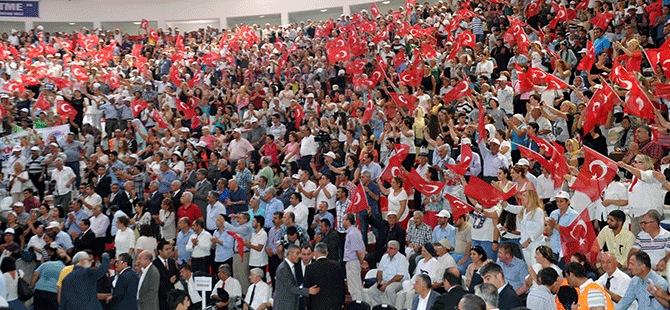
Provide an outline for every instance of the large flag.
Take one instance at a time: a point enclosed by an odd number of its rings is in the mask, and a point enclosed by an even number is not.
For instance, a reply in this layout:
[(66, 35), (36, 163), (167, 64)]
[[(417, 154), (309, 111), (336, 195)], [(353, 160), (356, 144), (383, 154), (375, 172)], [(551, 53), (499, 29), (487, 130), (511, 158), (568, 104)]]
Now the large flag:
[(605, 156), (585, 146), (584, 149), (584, 163), (574, 183), (570, 188), (584, 193), (590, 197), (591, 201), (595, 201), (601, 198), (601, 193), (614, 178), (618, 169), (617, 163)]
[(427, 196), (435, 195), (440, 193), (445, 186), (446, 182), (428, 182), (422, 177), (418, 173), (413, 167), (409, 173), (405, 174), (405, 181), (410, 182), (413, 187), (414, 188), (423, 194)]
[(461, 154), (460, 163), (455, 165), (445, 164), (446, 167), (455, 173), (459, 175), (465, 175), (469, 167), (472, 160), (472, 151), (469, 145), (465, 144), (461, 144)]
[(479, 203), (487, 208), (494, 206), (500, 202), (509, 198), (516, 194), (516, 189), (515, 187), (511, 190), (505, 193), (495, 188), (489, 184), (482, 180), (472, 175), (464, 189), (465, 195), (478, 200)]
[(368, 208), (368, 203), (367, 199), (362, 183), (359, 182), (358, 186), (357, 186), (355, 191), (351, 194), (351, 200), (348, 209), (344, 213), (358, 213)]
[(456, 222), (463, 215), (470, 212), (474, 210), (472, 206), (465, 202), (447, 193), (445, 196), (449, 201), (451, 207), (452, 213), (452, 217)]
[(579, 216), (567, 227), (560, 227), (559, 231), (561, 239), (562, 253), (566, 263), (570, 262), (571, 257), (574, 253), (579, 252), (585, 254), (590, 261), (595, 262), (601, 249), (597, 240), (595, 232), (589, 216), (589, 211), (588, 208), (583, 210)]
[(443, 96), (443, 101), (446, 103), (457, 100), (465, 96), (472, 95), (471, 89), (470, 87), (467, 79), (464, 79), (451, 90)]

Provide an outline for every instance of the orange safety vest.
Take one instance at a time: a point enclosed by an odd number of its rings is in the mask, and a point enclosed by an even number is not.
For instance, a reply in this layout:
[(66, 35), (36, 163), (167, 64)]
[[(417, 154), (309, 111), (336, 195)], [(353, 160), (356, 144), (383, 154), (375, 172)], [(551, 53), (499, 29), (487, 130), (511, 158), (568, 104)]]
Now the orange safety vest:
[(614, 309), (614, 306), (610, 296), (599, 283), (592, 282), (585, 287), (584, 291), (579, 294), (579, 310), (589, 310), (588, 301), (588, 290), (598, 290), (602, 292), (606, 298), (607, 302), (607, 306), (606, 309), (609, 310)]
[[(564, 308), (562, 303), (559, 301), (558, 294), (555, 298), (556, 306), (557, 306), (557, 310), (568, 310)], [(567, 279), (564, 279), (560, 286), (563, 287), (563, 286), (570, 287), (567, 281)], [(579, 288), (575, 288), (577, 295), (579, 295)]]

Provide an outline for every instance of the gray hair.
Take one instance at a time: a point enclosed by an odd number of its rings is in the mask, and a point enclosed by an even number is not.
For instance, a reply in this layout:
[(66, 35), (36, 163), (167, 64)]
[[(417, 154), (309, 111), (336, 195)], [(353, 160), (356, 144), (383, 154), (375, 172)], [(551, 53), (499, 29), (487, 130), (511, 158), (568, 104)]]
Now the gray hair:
[(219, 266), (219, 271), (220, 271), (225, 274), (230, 275), (228, 276), (232, 275), (232, 270), (230, 265), (228, 264), (223, 264)]
[(58, 158), (54, 161), (55, 165), (57, 163), (63, 164), (63, 162), (62, 158)]
[(266, 190), (266, 193), (268, 193), (272, 195), (273, 197), (276, 196), (276, 190), (274, 188), (270, 188)]
[(440, 146), (439, 145), (438, 150), (444, 150), (448, 148), (449, 147), (445, 144), (444, 144)]
[(81, 252), (77, 252), (72, 258), (72, 264), (75, 266), (79, 265), (79, 264), (82, 260), (90, 258), (88, 253), (84, 251), (79, 251)]
[(249, 272), (253, 275), (255, 275), (262, 279), (264, 274), (263, 270), (260, 268), (254, 268)]
[(160, 182), (156, 180), (152, 181), (149, 183), (152, 185), (154, 185), (158, 187), (160, 186)]
[(662, 217), (660, 213), (657, 210), (653, 209), (651, 210), (650, 210), (644, 215), (648, 216), (659, 224), (662, 219)]
[(203, 174), (203, 175), (207, 176), (207, 169), (203, 168), (201, 168), (197, 170), (197, 173)]
[(395, 240), (391, 240), (387, 243), (387, 247), (393, 245), (395, 245), (395, 247), (399, 248), (400, 246), (399, 242)]
[(422, 283), (424, 284), (426, 288), (431, 288), (432, 282), (431, 278), (428, 275), (424, 274), (420, 274), (416, 276), (418, 277), (416, 278), (421, 279)]
[(186, 191), (181, 195), (185, 197), (186, 197), (191, 201), (192, 201), (193, 195), (191, 192)]
[(475, 295), (481, 297), (484, 301), (488, 307), (498, 308), (499, 299), (499, 295), (496, 286), (490, 283), (483, 283), (478, 285), (474, 289)]
[(170, 184), (177, 184), (177, 186), (181, 187), (182, 184), (181, 181), (177, 180), (174, 181)]
[(261, 158), (261, 163), (266, 166), (271, 164), (272, 162), (272, 158), (268, 156), (265, 156)]
[(361, 175), (368, 176), (366, 177), (371, 177), (371, 172), (368, 170), (366, 170), (362, 172), (361, 171)]
[(214, 199), (218, 200), (219, 193), (216, 193), (218, 192), (211, 190), (213, 191), (209, 191), (208, 195), (211, 195)]
[[(160, 165), (163, 165), (169, 167), (169, 164), (167, 160), (161, 160), (160, 163)], [(156, 153), (159, 154), (161, 153)]]
[(328, 249), (327, 245), (323, 242), (320, 242), (316, 244), (314, 248), (314, 251), (319, 254), (326, 255), (328, 254)]
[(423, 216), (423, 212), (419, 210), (415, 210), (417, 211), (414, 211), (413, 215), (418, 215)]

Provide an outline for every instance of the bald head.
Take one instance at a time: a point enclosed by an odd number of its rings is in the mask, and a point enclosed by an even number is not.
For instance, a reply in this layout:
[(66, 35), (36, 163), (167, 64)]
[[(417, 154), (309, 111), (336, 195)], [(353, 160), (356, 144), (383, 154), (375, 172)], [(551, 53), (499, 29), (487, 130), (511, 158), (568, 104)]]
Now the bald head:
[(145, 250), (141, 252), (138, 257), (138, 261), (141, 267), (144, 268), (145, 268), (150, 265), (153, 260), (153, 253), (149, 251)]

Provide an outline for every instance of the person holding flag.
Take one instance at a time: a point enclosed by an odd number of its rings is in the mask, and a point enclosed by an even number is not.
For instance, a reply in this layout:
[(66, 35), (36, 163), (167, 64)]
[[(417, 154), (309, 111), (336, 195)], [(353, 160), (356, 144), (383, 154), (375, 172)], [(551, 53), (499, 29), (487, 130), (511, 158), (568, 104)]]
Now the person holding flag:
[(564, 191), (559, 191), (555, 197), (557, 208), (556, 210), (552, 211), (544, 227), (544, 234), (550, 237), (550, 245), (555, 257), (559, 262), (559, 266), (563, 266), (564, 262), (561, 258), (566, 253), (562, 253), (560, 230), (561, 227), (568, 227), (580, 214), (570, 206), (570, 194)]

